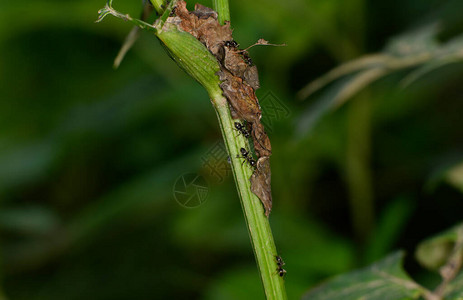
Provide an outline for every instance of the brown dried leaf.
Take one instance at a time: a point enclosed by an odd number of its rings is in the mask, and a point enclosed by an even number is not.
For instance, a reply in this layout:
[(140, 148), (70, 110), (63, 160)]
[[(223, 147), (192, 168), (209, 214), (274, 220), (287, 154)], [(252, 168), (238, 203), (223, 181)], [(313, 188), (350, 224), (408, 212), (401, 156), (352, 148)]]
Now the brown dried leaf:
[(238, 77), (233, 75), (229, 71), (223, 70), (218, 72), (219, 77), (222, 82), (221, 86), (224, 95), (228, 100), (230, 104), (236, 112), (238, 116), (248, 122), (253, 123), (260, 122), (261, 114), (261, 109), (252, 87), (244, 83), (242, 79)]
[(178, 1), (173, 9), (174, 15), (167, 18), (166, 23), (171, 23), (180, 26), (182, 30), (186, 31), (193, 35), (193, 29), (195, 26), (195, 16), (190, 14), (186, 7), (186, 2), (184, 1)]
[(195, 7), (196, 11), (190, 12), (187, 10), (185, 1), (178, 1), (175, 11), (175, 17), (168, 18), (167, 22), (178, 24), (181, 29), (193, 35), (200, 41), (216, 56), (222, 47), (225, 41), (232, 40), (232, 31), (229, 24), (220, 25), (217, 20), (217, 13), (210, 8), (197, 4)]
[(252, 175), (250, 180), (251, 182), (251, 190), (255, 195), (259, 197), (265, 209), (265, 214), (268, 218), (272, 208), (271, 182), (271, 174), (269, 157), (265, 156), (258, 159), (256, 169)]
[(217, 57), (220, 62), (222, 62), (222, 66), (229, 71), (234, 75), (239, 77), (243, 79), (249, 85), (255, 90), (261, 87), (259, 81), (257, 67), (253, 64), (246, 50), (240, 50), (235, 47), (230, 47), (224, 46), (222, 52), (223, 50), (223, 59), (220, 53)]
[(230, 27), (229, 22), (222, 26), (213, 18), (209, 18), (207, 21), (199, 25), (201, 26), (197, 29), (198, 33), (198, 39), (205, 44), (208, 49), (216, 56), (220, 49), (222, 49), (225, 41), (232, 40), (232, 31)]
[(258, 157), (262, 157), (269, 156), (272, 154), (271, 149), (271, 144), (267, 134), (266, 133), (264, 129), (264, 126), (259, 122), (257, 122), (252, 124), (252, 136), (254, 143), (254, 148)]
[(194, 14), (199, 18), (206, 19), (210, 17), (212, 17), (217, 20), (218, 18), (218, 13), (212, 9), (208, 7), (202, 5), (198, 3), (196, 3), (195, 6), (195, 11), (191, 12)]
[(244, 77), (243, 79), (255, 90), (259, 89), (260, 88), (260, 84), (258, 74), (257, 68), (254, 64), (253, 66), (248, 66), (244, 72)]
[(222, 63), (223, 67), (229, 71), (234, 75), (244, 79), (244, 75), (246, 70), (249, 66), (248, 65), (243, 59), (242, 57), (236, 49), (227, 47), (223, 47), (224, 51), (224, 58)]

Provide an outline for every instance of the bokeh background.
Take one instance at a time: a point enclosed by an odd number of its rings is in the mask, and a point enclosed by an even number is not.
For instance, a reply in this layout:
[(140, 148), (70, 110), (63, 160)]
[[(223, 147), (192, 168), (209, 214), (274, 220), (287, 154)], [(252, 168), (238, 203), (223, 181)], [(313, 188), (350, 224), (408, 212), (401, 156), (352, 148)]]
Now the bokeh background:
[[(153, 35), (144, 31), (117, 71), (111, 65), (131, 25), (111, 17), (98, 24), (93, 23), (105, 0), (62, 1), (58, 0), (0, 1), (0, 299), (264, 299), (240, 204), (231, 175), (220, 181), (204, 166), (204, 158), (221, 139), (219, 126), (206, 92), (173, 63)], [(463, 67), (461, 55), (446, 65), (414, 65), (393, 71), (370, 83), (359, 80), (366, 88), (356, 90), (341, 104), (334, 103), (336, 93), (359, 73), (353, 72), (303, 100), (298, 94), (303, 87), (341, 64), (369, 53), (390, 53), (412, 57), (442, 49), (441, 56), (463, 52), (463, 1), (417, 0), (386, 1), (362, 0), (327, 0), (259, 1), (232, 0), (230, 4), (234, 37), (244, 48), (262, 38), (274, 43), (286, 43), (287, 47), (255, 47), (249, 51), (259, 70), (262, 88), (256, 92), (266, 110), (274, 113), (269, 96), (285, 114), (270, 117), (269, 134), (273, 146), (272, 169), (274, 207), (270, 220), (279, 252), (286, 262), (286, 285), (290, 299), (295, 299), (327, 278), (366, 265), (400, 248), (406, 251), (405, 269), (418, 281), (433, 288), (439, 277), (421, 267), (412, 256), (419, 242), (463, 220)], [(196, 208), (185, 208), (174, 200), (175, 181), (184, 173), (202, 174), (207, 183), (208, 200)], [(138, 17), (143, 3), (139, 1), (118, 0), (113, 2), (116, 9)], [(410, 83), (404, 86), (403, 79), (421, 67), (428, 67)]]

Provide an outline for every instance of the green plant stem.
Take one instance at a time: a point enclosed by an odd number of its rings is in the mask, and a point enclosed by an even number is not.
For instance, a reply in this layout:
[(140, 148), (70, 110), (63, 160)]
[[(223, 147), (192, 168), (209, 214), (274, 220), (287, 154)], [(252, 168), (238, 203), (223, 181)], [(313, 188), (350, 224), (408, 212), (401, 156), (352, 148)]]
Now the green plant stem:
[(221, 25), (223, 25), (225, 21), (230, 21), (229, 5), (228, 0), (213, 0), (213, 8), (218, 14), (218, 20)]
[(231, 117), (227, 101), (222, 95), (221, 89), (210, 94), (219, 122), (226, 146), (232, 162), (232, 170), (237, 188), (252, 244), (264, 289), (267, 299), (287, 299), (284, 285), (284, 281), (277, 273), (277, 267), (275, 257), (277, 254), (269, 222), (264, 213), (263, 207), (258, 197), (251, 192), (249, 179), (252, 174), (251, 168), (246, 164), (242, 164), (242, 160), (237, 158), (240, 152), (240, 148), (247, 142), (242, 136), (236, 136), (236, 131), (233, 130), (234, 121)]
[[(217, 90), (208, 90), (210, 96), (218, 117), (220, 126), (226, 147), (231, 160), (232, 170), (247, 226), (259, 270), (265, 293), (267, 299), (287, 299), (283, 278), (281, 278), (277, 272), (276, 263), (276, 257), (277, 253), (268, 218), (265, 216), (262, 204), (258, 197), (251, 192), (250, 179), (252, 171), (248, 165), (241, 162), (241, 159), (236, 159), (240, 154), (240, 148), (247, 142), (242, 135), (237, 136), (234, 130), (234, 121), (231, 117), (228, 102), (222, 95), (222, 91), (219, 86)], [(213, 0), (213, 9), (218, 12), (218, 22), (223, 25), (226, 21), (230, 21), (230, 17), (228, 0)]]
[[(181, 68), (195, 79), (207, 90), (218, 117), (220, 126), (228, 153), (231, 159), (232, 171), (243, 210), (251, 241), (264, 289), (267, 299), (287, 299), (283, 279), (277, 272), (276, 249), (268, 219), (265, 215), (263, 206), (259, 198), (251, 192), (251, 185), (250, 181), (253, 171), (248, 164), (243, 164), (240, 158), (240, 148), (248, 148), (246, 139), (241, 135), (237, 135), (234, 129), (234, 121), (231, 116), (227, 99), (222, 94), (221, 83), (217, 74), (220, 69), (220, 65), (216, 59), (205, 46), (189, 33), (180, 30), (173, 24), (163, 25), (176, 1), (174, 0), (167, 6), (163, 14), (154, 25), (132, 18), (128, 15), (120, 13), (113, 9), (110, 0), (104, 8), (99, 11), (98, 23), (108, 14), (130, 22), (142, 28), (154, 32), (168, 52), (171, 57)], [(215, 3), (219, 12), (219, 19), (223, 21), (229, 20), (228, 5), (227, 0), (220, 0)]]
[(158, 14), (160, 15), (162, 14), (164, 10), (163, 6), (164, 6), (166, 1), (164, 0), (150, 0), (151, 3)]

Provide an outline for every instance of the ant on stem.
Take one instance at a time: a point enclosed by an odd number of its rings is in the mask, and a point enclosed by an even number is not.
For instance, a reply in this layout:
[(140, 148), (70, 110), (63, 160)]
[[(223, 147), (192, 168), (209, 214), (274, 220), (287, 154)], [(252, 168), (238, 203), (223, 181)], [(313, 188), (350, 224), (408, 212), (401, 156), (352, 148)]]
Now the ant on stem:
[(252, 156), (245, 148), (241, 148), (240, 151), (242, 156), (237, 155), (237, 158), (244, 158), (245, 160), (243, 163), (246, 161), (247, 161), (250, 166), (255, 168), (256, 166), (256, 162), (252, 157)]

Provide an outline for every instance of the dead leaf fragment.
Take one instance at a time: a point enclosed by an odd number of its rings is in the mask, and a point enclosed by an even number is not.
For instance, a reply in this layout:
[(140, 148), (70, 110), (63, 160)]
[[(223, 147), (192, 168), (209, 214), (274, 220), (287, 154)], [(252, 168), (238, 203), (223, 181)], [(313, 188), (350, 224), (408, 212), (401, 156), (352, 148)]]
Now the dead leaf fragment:
[(217, 22), (217, 13), (210, 8), (197, 4), (195, 7), (196, 11), (190, 12), (187, 10), (185, 1), (178, 1), (175, 10), (175, 16), (167, 18), (168, 23), (178, 24), (181, 29), (191, 34), (204, 44), (209, 49), (213, 55), (217, 56), (225, 41), (232, 40), (232, 31), (228, 23), (222, 26)]
[(217, 20), (218, 18), (218, 13), (212, 9), (208, 7), (202, 5), (198, 3), (195, 4), (195, 9), (192, 13), (201, 19), (206, 19), (210, 17), (212, 17)]
[(266, 133), (264, 129), (264, 126), (259, 122), (257, 122), (252, 124), (252, 132), (251, 130), (253, 140), (254, 142), (254, 148), (258, 157), (262, 157), (269, 156), (272, 154), (271, 149), (271, 144), (267, 134)]
[(253, 66), (249, 66), (245, 69), (244, 73), (244, 77), (243, 79), (255, 90), (259, 89), (260, 87), (260, 83), (259, 81), (257, 68), (254, 64)]
[(244, 78), (244, 74), (246, 69), (249, 67), (248, 65), (243, 59), (236, 49), (229, 47), (223, 47), (224, 51), (224, 56), (222, 64), (223, 67), (232, 73), (232, 74), (241, 78)]
[(230, 104), (233, 108), (239, 117), (251, 123), (260, 122), (261, 114), (261, 109), (252, 87), (244, 83), (242, 79), (238, 77), (233, 75), (229, 71), (223, 70), (218, 73), (221, 81), (222, 81), (221, 87), (224, 95), (228, 100)]
[(265, 209), (265, 214), (268, 218), (272, 208), (271, 182), (271, 174), (269, 157), (265, 156), (258, 159), (256, 169), (252, 175), (250, 180), (251, 182), (251, 190), (255, 195), (259, 197)]

